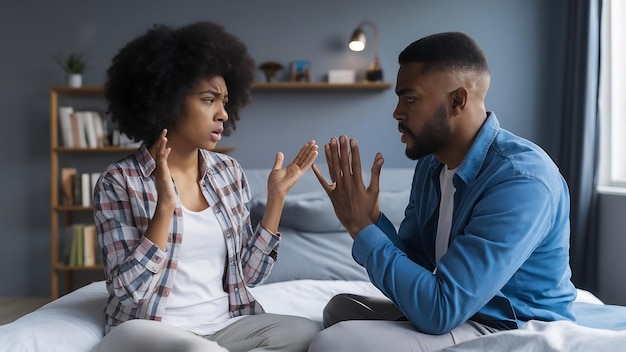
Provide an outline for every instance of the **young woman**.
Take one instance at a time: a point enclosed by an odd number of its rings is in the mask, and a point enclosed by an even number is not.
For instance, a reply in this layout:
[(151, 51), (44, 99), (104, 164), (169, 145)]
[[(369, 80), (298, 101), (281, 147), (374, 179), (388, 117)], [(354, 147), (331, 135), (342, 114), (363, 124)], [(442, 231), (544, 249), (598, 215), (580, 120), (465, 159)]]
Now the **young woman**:
[(224, 351), (270, 350), (275, 351), (305, 351), (310, 341), (319, 330), (318, 324), (305, 318), (264, 313), (246, 287), (264, 281), (276, 259), (280, 235), (277, 230), (286, 194), (316, 159), (318, 146), (312, 140), (302, 147), (292, 163), (283, 168), (284, 155), (278, 152), (269, 178), (266, 211), (259, 225), (252, 229), (248, 207), (250, 193), (242, 167), (232, 157), (212, 151), (224, 135), (234, 130), (239, 110), (249, 103), (256, 68), (244, 44), (215, 23), (200, 22), (178, 28), (159, 25), (131, 41), (118, 52), (107, 72), (106, 97), (109, 103), (109, 111), (122, 132), (143, 143), (137, 152), (108, 166), (95, 187), (95, 221), (103, 256), (109, 300), (105, 309), (105, 337), (98, 347), (99, 351), (149, 350), (154, 351)]

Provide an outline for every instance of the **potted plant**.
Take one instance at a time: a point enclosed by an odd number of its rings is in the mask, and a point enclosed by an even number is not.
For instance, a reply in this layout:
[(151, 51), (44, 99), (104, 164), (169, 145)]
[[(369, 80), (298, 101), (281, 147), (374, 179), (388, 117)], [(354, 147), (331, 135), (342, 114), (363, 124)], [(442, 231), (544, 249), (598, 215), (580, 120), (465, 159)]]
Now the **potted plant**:
[(67, 74), (68, 84), (71, 87), (82, 87), (82, 75), (87, 67), (86, 60), (83, 54), (79, 53), (73, 53), (65, 57), (57, 56), (57, 62), (66, 73)]

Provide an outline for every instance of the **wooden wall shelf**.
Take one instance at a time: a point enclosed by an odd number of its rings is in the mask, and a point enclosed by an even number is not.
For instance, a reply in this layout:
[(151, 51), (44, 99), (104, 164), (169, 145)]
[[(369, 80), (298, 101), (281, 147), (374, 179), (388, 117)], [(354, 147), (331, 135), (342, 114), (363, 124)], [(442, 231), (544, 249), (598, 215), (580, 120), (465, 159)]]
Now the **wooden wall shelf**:
[(387, 82), (361, 82), (340, 84), (336, 83), (320, 82), (273, 82), (269, 83), (256, 83), (253, 87), (254, 90), (382, 90), (391, 88), (391, 84)]
[[(73, 153), (97, 153), (108, 152), (112, 153), (129, 152), (133, 152), (137, 150), (137, 147), (124, 147), (108, 146), (110, 147), (88, 148), (60, 147), (55, 147), (52, 149), (56, 152)], [(226, 146), (224, 147), (216, 147), (211, 151), (222, 153), (228, 153), (233, 151), (235, 147)]]
[[(254, 84), (252, 89), (255, 90), (383, 90), (391, 88), (391, 83), (387, 82), (370, 82), (364, 81), (352, 83), (344, 83), (312, 82), (299, 82), (282, 81), (278, 82), (264, 83), (259, 82)], [(104, 86), (85, 86), (80, 88), (60, 87), (52, 89), (59, 94), (104, 94)]]

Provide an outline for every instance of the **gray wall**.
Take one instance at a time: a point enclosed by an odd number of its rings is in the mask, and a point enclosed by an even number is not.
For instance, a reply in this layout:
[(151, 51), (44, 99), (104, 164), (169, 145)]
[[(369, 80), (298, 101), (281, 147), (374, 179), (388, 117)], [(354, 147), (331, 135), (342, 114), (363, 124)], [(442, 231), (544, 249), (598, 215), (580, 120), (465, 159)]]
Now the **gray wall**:
[[(49, 293), (49, 88), (64, 85), (64, 74), (52, 59), (55, 54), (80, 50), (89, 57), (89, 67), (84, 78), (84, 85), (100, 85), (112, 57), (121, 46), (154, 23), (179, 25), (198, 20), (211, 20), (221, 23), (245, 42), (257, 62), (272, 60), (288, 65), (292, 60), (305, 59), (312, 61), (312, 80), (322, 80), (329, 69), (349, 68), (363, 70), (373, 58), (372, 47), (361, 53), (352, 53), (346, 47), (347, 37), (360, 21), (368, 19), (377, 23), (380, 34), (380, 57), (386, 80), (395, 83), (397, 53), (413, 40), (435, 32), (457, 30), (470, 34), (481, 44), (490, 62), (493, 79), (486, 106), (497, 113), (502, 126), (538, 143), (557, 159), (565, 28), (566, 0), (400, 0), (385, 4), (379, 1), (316, 1), (300, 2), (285, 0), (246, 1), (238, 0), (215, 2), (200, 0), (171, 1), (123, 0), (96, 1), (70, 0), (60, 1), (26, 0), (3, 5), (0, 14), (0, 103), (4, 125), (0, 132), (2, 199), (0, 203), (1, 277), (0, 295), (44, 295)], [(300, 145), (312, 138), (324, 143), (332, 136), (343, 133), (359, 138), (364, 159), (369, 161), (378, 150), (386, 156), (386, 167), (410, 167), (414, 163), (406, 159), (391, 115), (396, 99), (393, 89), (379, 92), (277, 92), (255, 91), (252, 106), (244, 110), (238, 130), (221, 143), (237, 147), (233, 154), (245, 168), (270, 167), (276, 151), (283, 151), (289, 160)]]

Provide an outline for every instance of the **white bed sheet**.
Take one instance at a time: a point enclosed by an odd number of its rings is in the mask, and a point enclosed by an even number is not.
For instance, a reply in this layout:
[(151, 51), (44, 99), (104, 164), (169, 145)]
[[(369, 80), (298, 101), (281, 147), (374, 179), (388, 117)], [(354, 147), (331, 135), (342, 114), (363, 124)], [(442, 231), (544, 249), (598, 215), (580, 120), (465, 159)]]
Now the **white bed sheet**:
[[(23, 352), (44, 351), (57, 352), (90, 351), (103, 337), (104, 306), (108, 297), (103, 280), (90, 284), (57, 299), (9, 324), (0, 326), (0, 351)], [(383, 296), (371, 283), (364, 281), (310, 280), (295, 280), (261, 285), (251, 289), (252, 293), (266, 310), (271, 313), (297, 315), (309, 318), (321, 323), (323, 307), (332, 296), (341, 292)]]
[[(0, 327), (0, 351), (22, 352), (43, 351), (59, 352), (90, 351), (99, 342), (103, 335), (104, 305), (108, 299), (103, 280), (88, 285), (68, 294), (13, 322)], [(523, 328), (485, 337), (455, 346), (447, 351), (454, 352), (501, 351), (513, 352), (524, 351), (626, 351), (626, 331), (611, 331), (583, 327), (567, 322), (529, 322)], [(364, 281), (316, 280), (295, 280), (261, 285), (251, 289), (252, 293), (269, 313), (299, 315), (321, 323), (323, 308), (331, 297), (339, 293), (351, 293), (383, 297), (382, 293), (369, 282)], [(579, 290), (578, 302), (602, 304), (596, 297), (587, 291)]]
[(530, 351), (551, 352), (598, 352), (602, 351), (613, 352), (626, 351), (626, 330), (617, 331), (584, 327), (568, 321), (545, 322), (541, 321), (529, 321), (520, 329), (504, 331), (496, 334), (488, 335), (444, 349), (442, 352), (526, 352)]

